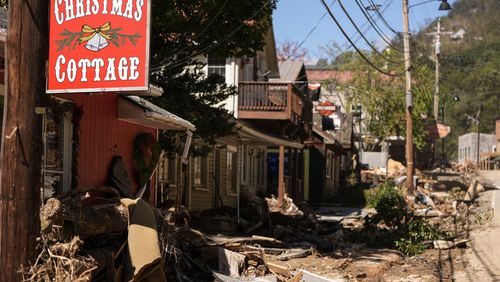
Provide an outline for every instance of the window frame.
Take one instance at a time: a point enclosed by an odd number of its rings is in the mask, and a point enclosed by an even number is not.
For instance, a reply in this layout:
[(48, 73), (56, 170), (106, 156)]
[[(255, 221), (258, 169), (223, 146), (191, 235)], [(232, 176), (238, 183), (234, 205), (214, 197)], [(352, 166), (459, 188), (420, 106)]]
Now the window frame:
[(238, 151), (236, 147), (230, 146), (228, 144), (226, 152), (226, 165), (225, 182), (226, 194), (229, 196), (237, 196), (238, 192)]
[[(49, 115), (51, 115), (51, 111), (49, 108), (47, 112), (43, 117), (42, 133), (43, 151), (42, 164), (41, 162), (42, 187), (45, 187), (45, 177), (50, 177), (46, 174), (53, 174), (52, 178), (57, 175), (61, 177), (61, 189), (60, 194), (71, 190), (73, 178), (72, 174), (73, 158), (73, 122), (72, 124), (73, 111), (67, 111), (62, 114), (61, 119), (58, 124), (58, 131), (62, 130), (62, 136), (58, 136), (58, 143), (62, 141), (62, 146), (58, 145), (58, 151), (62, 149), (61, 155), (62, 166), (58, 169), (53, 167), (49, 168), (47, 164), (48, 144), (47, 136), (48, 132), (47, 128), (49, 120)], [(54, 188), (54, 196), (57, 192), (55, 186)], [(64, 102), (68, 104), (72, 102)]]
[[(192, 158), (193, 168), (192, 172), (193, 174), (193, 186), (194, 190), (203, 191), (210, 191), (209, 187), (208, 186), (209, 183), (208, 178), (208, 163), (209, 157), (207, 156), (205, 157), (199, 156)], [(197, 166), (199, 163), (200, 175), (200, 183), (197, 183), (197, 176), (196, 174)], [(198, 159), (201, 161), (197, 162), (197, 160)]]
[(217, 74), (225, 78), (226, 77), (227, 69), (226, 71), (227, 59), (225, 58), (220, 58), (207, 56), (207, 76), (214, 75), (212, 74)]

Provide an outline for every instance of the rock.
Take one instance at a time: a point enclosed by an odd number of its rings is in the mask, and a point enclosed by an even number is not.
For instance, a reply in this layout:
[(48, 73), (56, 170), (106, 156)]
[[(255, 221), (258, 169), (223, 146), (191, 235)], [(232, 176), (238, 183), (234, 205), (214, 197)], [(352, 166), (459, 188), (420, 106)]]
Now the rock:
[(436, 240), (432, 242), (435, 249), (447, 250), (448, 249), (455, 247), (455, 243), (453, 241), (441, 240)]
[(454, 243), (456, 247), (460, 247), (462, 248), (467, 247), (467, 243), (471, 240), (467, 239), (461, 239), (463, 240), (458, 240), (454, 241)]
[(442, 216), (442, 214), (439, 210), (429, 209), (418, 209), (416, 210), (415, 211), (415, 216), (422, 217), (438, 217)]

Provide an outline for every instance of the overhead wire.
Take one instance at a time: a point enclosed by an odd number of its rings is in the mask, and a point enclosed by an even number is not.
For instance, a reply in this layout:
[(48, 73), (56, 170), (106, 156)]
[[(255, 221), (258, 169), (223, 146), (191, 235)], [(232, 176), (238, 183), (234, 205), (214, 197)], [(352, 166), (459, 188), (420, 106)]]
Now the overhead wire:
[[(207, 52), (213, 49), (221, 44), (226, 41), (235, 34), (242, 28), (247, 24), (244, 22), (239, 26), (229, 33), (228, 33), (223, 37), (212, 44), (199, 50), (188, 56), (181, 59), (175, 60), (167, 64), (163, 64), (152, 68), (153, 71), (158, 70), (165, 68), (169, 69), (174, 68), (180, 66), (191, 59)], [(271, 3), (271, 1), (266, 1), (263, 6), (256, 10), (249, 19), (250, 20), (260, 13), (265, 7)]]
[[(199, 37), (202, 36), (215, 21), (222, 12), (229, 0), (226, 0), (221, 6), (217, 12), (204, 27), (193, 39), (194, 40), (191, 41), (196, 42)], [(190, 45), (189, 44), (185, 44), (187, 45), (185, 46), (179, 51), (176, 53), (181, 53), (185, 51)], [(164, 59), (159, 65), (164, 64), (167, 60), (168, 59)], [(175, 54), (171, 54), (166, 56), (167, 58), (172, 56)]]
[(399, 52), (403, 52), (403, 50), (393, 45), (387, 38), (389, 38), (381, 29), (370, 14), (366, 12), (364, 7), (361, 5), (360, 0), (355, 0), (356, 3), (364, 15), (365, 17), (376, 32), (388, 46), (395, 50)]
[[(327, 15), (326, 11), (319, 20), (317, 24), (310, 30), (302, 41), (297, 45), (297, 49), (301, 47), (307, 40), (314, 31), (316, 30), (323, 20)], [(330, 5), (334, 5), (337, 0), (333, 0), (332, 4)], [(289, 59), (291, 55), (290, 55), (285, 59)]]
[(383, 54), (374, 46), (370, 43), (370, 42), (361, 31), (352, 18), (349, 13), (345, 8), (341, 0), (337, 0), (341, 8), (342, 9), (349, 20), (354, 27), (362, 37), (370, 48), (377, 54), (385, 60), (391, 63), (395, 64), (399, 64), (404, 62), (404, 60), (402, 61), (394, 61), (388, 58)]
[(366, 57), (361, 50), (357, 47), (338, 21), (329, 7), (326, 3), (325, 0), (320, 0), (323, 5), (332, 19), (340, 30), (341, 32), (352, 45), (353, 47), (366, 63), (368, 64), (379, 72), (386, 75), (391, 76), (399, 76), (403, 74), (404, 74), (404, 72), (398, 73), (394, 73), (388, 72), (383, 70), (377, 66)]
[[(374, 9), (377, 15), (388, 29), (392, 31), (393, 33), (399, 37), (401, 37), (401, 32), (396, 31), (387, 21), (384, 16), (380, 13), (379, 9)], [(368, 0), (369, 2), (372, 6), (376, 7), (376, 4), (372, 1), (374, 0)]]
[[(384, 7), (382, 12), (385, 12), (392, 3), (395, 0), (387, 0), (381, 5)], [(367, 33), (371, 28), (371, 26), (367, 25), (370, 23), (367, 21), (365, 21), (361, 28), (362, 30), (363, 28), (363, 33)], [(350, 46), (349, 42), (347, 41), (339, 48), (341, 49), (341, 53), (346, 51)], [(357, 32), (351, 36), (356, 36), (356, 39), (354, 39), (354, 42), (357, 43), (362, 39), (360, 35)], [(378, 20), (379, 19), (374, 19), (375, 24)], [(389, 3), (387, 6), (386, 4), (389, 2)]]

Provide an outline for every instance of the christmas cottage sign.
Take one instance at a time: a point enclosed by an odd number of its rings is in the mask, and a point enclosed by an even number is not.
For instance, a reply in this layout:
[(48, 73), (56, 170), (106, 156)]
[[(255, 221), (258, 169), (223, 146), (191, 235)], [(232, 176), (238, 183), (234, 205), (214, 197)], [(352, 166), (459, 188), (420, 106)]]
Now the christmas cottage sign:
[(50, 17), (50, 36), (47, 93), (71, 93), (148, 90), (149, 51), (149, 17), (150, 9), (148, 0), (51, 0)]

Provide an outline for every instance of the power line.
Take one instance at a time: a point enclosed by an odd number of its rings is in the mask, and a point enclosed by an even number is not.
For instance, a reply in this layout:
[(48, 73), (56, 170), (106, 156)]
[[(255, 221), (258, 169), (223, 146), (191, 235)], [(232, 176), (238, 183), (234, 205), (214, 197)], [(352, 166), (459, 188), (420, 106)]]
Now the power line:
[[(382, 11), (384, 13), (392, 3), (394, 1), (392, 0), (387, 0), (381, 5), (384, 7)], [(365, 21), (361, 28), (366, 28), (363, 30), (363, 34), (364, 33), (368, 32), (371, 28), (372, 27), (367, 24), (369, 24), (368, 21)], [(348, 41), (347, 41), (339, 48), (343, 51), (340, 52), (345, 52), (349, 46), (350, 46)], [(356, 44), (361, 38), (362, 37), (358, 34), (356, 33), (351, 36), (356, 36), (356, 38), (354, 41)], [(378, 20), (379, 19), (374, 19), (375, 24)], [(389, 3), (387, 6), (386, 4), (389, 2)]]
[[(320, 19), (316, 25), (311, 29), (303, 40), (298, 44), (297, 48), (300, 48), (321, 23), (324, 18), (326, 17), (327, 13), (325, 12)], [(333, 0), (332, 4), (330, 5), (334, 5), (337, 0)]]
[(338, 0), (338, 2), (341, 8), (344, 12), (352, 24), (368, 45), (369, 46), (373, 49), (373, 51), (387, 61), (394, 64), (399, 64), (405, 61), (394, 61), (388, 58), (376, 49), (370, 42), (363, 34), (350, 15), (343, 5), (341, 0)]
[[(378, 16), (386, 26), (387, 27), (396, 35), (399, 37), (400, 37), (400, 32), (398, 32), (391, 27), (389, 23), (388, 23), (384, 17), (379, 11), (378, 9), (375, 9), (375, 11)], [(372, 1), (374, 0), (368, 0), (372, 6), (376, 6), (376, 4)]]
[[(242, 28), (247, 24), (244, 22), (239, 26), (219, 40), (212, 44), (184, 58), (172, 61), (168, 64), (162, 64), (152, 68), (153, 71), (158, 70), (162, 68), (166, 68), (170, 69), (181, 65), (193, 58), (205, 53), (213, 49), (221, 44), (226, 41), (235, 34)], [(256, 12), (248, 19), (250, 20), (254, 18), (258, 14), (268, 5), (272, 2), (270, 1), (266, 1), (263, 6), (256, 10)]]
[(361, 5), (360, 0), (355, 0), (355, 1), (367, 20), (374, 29), (379, 35), (388, 45), (388, 46), (397, 51), (402, 52), (403, 50), (393, 45), (391, 45), (393, 44), (386, 39), (389, 38), (385, 33), (383, 33), (379, 26), (378, 26), (371, 15), (365, 11), (364, 7)]
[(320, 0), (323, 5), (332, 19), (340, 30), (344, 36), (352, 45), (361, 57), (373, 68), (380, 72), (389, 76), (399, 76), (405, 73), (406, 72), (398, 73), (391, 73), (383, 70), (378, 67), (367, 58), (361, 51), (353, 42), (352, 40), (347, 34), (333, 14), (331, 10), (324, 0)]
[[(213, 18), (209, 21), (207, 25), (205, 25), (201, 32), (196, 35), (192, 41), (195, 42), (199, 37), (205, 33), (208, 29), (215, 21), (221, 13), (224, 8), (229, 1), (230, 0), (226, 0), (223, 4), (219, 9)], [(176, 53), (181, 53), (187, 49), (190, 45), (188, 44), (186, 44), (186, 46)], [(167, 59), (165, 59), (158, 65), (161, 65), (167, 62)], [(171, 54), (166, 56), (167, 58), (172, 56), (175, 54)]]

